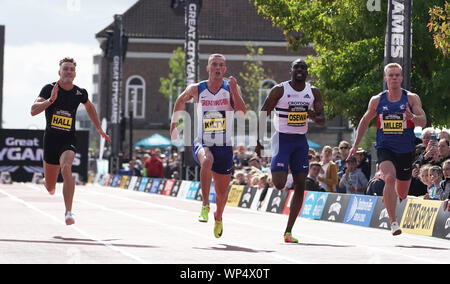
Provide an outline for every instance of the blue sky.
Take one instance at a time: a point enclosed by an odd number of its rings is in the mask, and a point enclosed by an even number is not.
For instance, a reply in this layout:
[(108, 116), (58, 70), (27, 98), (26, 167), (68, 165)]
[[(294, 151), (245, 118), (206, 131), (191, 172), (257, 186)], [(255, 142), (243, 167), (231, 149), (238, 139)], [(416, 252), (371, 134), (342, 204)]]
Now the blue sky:
[(113, 21), (113, 15), (123, 13), (134, 4), (137, 0), (40, 0), (0, 0), (0, 25), (5, 25), (5, 55), (3, 98), (3, 128), (45, 129), (45, 119), (42, 114), (31, 118), (30, 109), (32, 104), (44, 85), (58, 79), (58, 63), (60, 59), (66, 56), (74, 57), (77, 62), (77, 76), (74, 83), (87, 89), (90, 94), (92, 90), (93, 56), (101, 53), (98, 42), (95, 38), (95, 34)]

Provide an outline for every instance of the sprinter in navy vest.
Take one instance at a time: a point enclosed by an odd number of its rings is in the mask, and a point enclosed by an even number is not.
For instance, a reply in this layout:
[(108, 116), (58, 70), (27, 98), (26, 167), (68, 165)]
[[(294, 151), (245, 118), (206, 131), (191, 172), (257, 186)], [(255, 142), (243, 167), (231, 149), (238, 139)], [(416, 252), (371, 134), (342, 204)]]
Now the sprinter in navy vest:
[(34, 116), (45, 111), (46, 121), (46, 127), (43, 140), (44, 156), (43, 166), (45, 179), (44, 184), (48, 192), (53, 196), (60, 168), (63, 179), (63, 193), (66, 210), (65, 215), (65, 221), (67, 225), (72, 225), (75, 221), (71, 212), (75, 188), (75, 184), (72, 175), (72, 165), (75, 157), (76, 149), (75, 122), (77, 109), (80, 103), (83, 103), (90, 118), (99, 134), (111, 143), (109, 136), (102, 131), (95, 107), (89, 100), (87, 91), (73, 84), (73, 81), (76, 75), (76, 61), (72, 58), (67, 57), (60, 60), (58, 73), (60, 77), (58, 81), (44, 86), (31, 108), (31, 115)]
[(377, 117), (377, 128), (376, 145), (379, 167), (384, 177), (385, 183), (383, 197), (383, 201), (387, 210), (391, 224), (391, 232), (394, 236), (401, 234), (401, 229), (396, 219), (395, 213), (398, 196), (401, 200), (406, 199), (410, 185), (415, 147), (415, 143), (414, 126), (426, 127), (426, 115), (422, 108), (422, 104), (419, 96), (400, 87), (403, 80), (402, 73), (402, 67), (396, 63), (390, 63), (385, 66), (384, 71), (385, 75), (384, 79), (387, 84), (388, 90), (376, 95), (371, 98), (366, 112), (359, 123), (357, 131), (357, 136), (348, 158), (352, 157), (356, 153), (358, 146), (366, 131), (370, 122), (373, 118)]

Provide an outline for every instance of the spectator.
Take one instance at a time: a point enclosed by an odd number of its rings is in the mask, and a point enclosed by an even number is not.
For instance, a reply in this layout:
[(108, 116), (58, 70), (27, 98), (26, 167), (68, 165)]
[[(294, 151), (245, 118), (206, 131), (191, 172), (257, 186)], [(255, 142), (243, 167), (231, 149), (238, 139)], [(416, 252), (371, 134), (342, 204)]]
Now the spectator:
[(266, 171), (265, 170), (261, 165), (261, 163), (260, 159), (256, 156), (252, 157), (249, 161), (249, 166), (253, 167), (261, 171), (262, 172)]
[(178, 171), (174, 171), (171, 176), (172, 179), (179, 180), (179, 172)]
[(318, 179), (320, 183), (320, 186), (324, 188), (328, 191), (330, 192), (334, 192), (335, 191), (335, 187), (338, 182), (338, 168), (336, 164), (332, 161), (332, 148), (329, 146), (325, 146), (322, 151), (322, 168), (324, 172), (323, 174), (319, 175)]
[(428, 188), (431, 187), (432, 184), (430, 180), (429, 173), (429, 168), (432, 166), (429, 164), (425, 164), (421, 166), (419, 176), (420, 180), (427, 188), (427, 192), (423, 197), (424, 199), (428, 199), (429, 197), (428, 192)]
[(438, 143), (438, 156), (439, 158), (438, 163), (441, 167), (443, 166), (443, 162), (450, 158), (450, 142), (444, 138), (441, 138)]
[(336, 192), (339, 193), (346, 193), (346, 189), (342, 187), (339, 186), (339, 182), (345, 172), (346, 167), (346, 163), (345, 161), (347, 158), (349, 154), (350, 146), (349, 142), (348, 142), (344, 140), (339, 143), (339, 150), (341, 158), (341, 160), (337, 161), (336, 164), (338, 167), (338, 183), (336, 186)]
[(439, 194), (440, 200), (447, 200), (447, 204), (450, 197), (450, 159), (447, 159), (447, 160), (443, 162), (443, 170), (444, 178), (441, 182), (439, 188)]
[(163, 164), (161, 160), (155, 151), (151, 151), (150, 156), (146, 161), (144, 165), (146, 169), (147, 178), (148, 177), (160, 178), (164, 177), (164, 169)]
[(408, 193), (408, 195), (415, 196), (424, 196), (427, 192), (427, 186), (421, 181), (420, 176), (420, 167), (423, 157), (421, 154), (425, 148), (424, 148), (422, 144), (418, 144), (420, 145), (416, 145), (415, 160), (413, 164), (412, 175), (412, 177)]
[(339, 151), (339, 147), (333, 147), (332, 150), (332, 161), (337, 164), (337, 162), (341, 160), (341, 155)]
[(365, 191), (368, 182), (365, 176), (361, 171), (361, 170), (357, 168), (356, 159), (355, 157), (350, 157), (346, 162), (347, 168), (340, 182), (339, 187), (346, 187), (346, 193), (354, 194), (357, 193), (363, 194)]
[(306, 184), (305, 189), (309, 191), (320, 191), (325, 192), (325, 188), (324, 190), (320, 185), (318, 180), (317, 180), (321, 167), (320, 163), (316, 162), (312, 162), (309, 166), (309, 173), (307, 177), (305, 182)]
[(383, 196), (383, 194), (385, 183), (382, 176), (382, 172), (379, 169), (379, 163), (377, 163), (376, 166), (376, 171), (374, 177), (370, 179), (367, 185), (366, 195), (370, 195)]
[(234, 177), (235, 175), (235, 181), (234, 179), (233, 184), (238, 185), (247, 185), (245, 174), (243, 171), (236, 171)]
[(133, 176), (142, 176), (141, 171), (139, 167), (138, 161), (139, 163), (140, 161), (141, 160), (137, 160), (133, 157), (129, 162), (129, 173)]
[(438, 139), (439, 140), (443, 138), (450, 142), (450, 131), (446, 130), (441, 130), (437, 137)]
[(439, 200), (440, 198), (439, 190), (440, 186), (440, 183), (442, 179), (443, 175), (442, 169), (438, 166), (431, 166), (429, 169), (429, 177), (431, 184), (431, 185), (428, 189), (428, 199), (433, 200)]
[(355, 157), (357, 161), (357, 168), (361, 169), (361, 170), (364, 174), (365, 175), (367, 180), (369, 180), (371, 175), (371, 167), (369, 162), (367, 158), (369, 157), (369, 153), (363, 149), (362, 148), (358, 148), (357, 153), (356, 151)]

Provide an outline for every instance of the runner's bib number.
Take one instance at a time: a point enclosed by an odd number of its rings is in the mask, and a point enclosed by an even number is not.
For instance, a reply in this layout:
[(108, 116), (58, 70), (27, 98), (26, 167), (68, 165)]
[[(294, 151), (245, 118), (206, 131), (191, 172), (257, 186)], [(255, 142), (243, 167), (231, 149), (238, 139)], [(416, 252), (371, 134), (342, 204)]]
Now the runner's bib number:
[(403, 134), (404, 126), (403, 114), (383, 114), (383, 133), (386, 134)]
[(307, 107), (303, 106), (289, 106), (288, 118), (287, 122), (288, 126), (298, 127), (305, 126), (307, 121)]

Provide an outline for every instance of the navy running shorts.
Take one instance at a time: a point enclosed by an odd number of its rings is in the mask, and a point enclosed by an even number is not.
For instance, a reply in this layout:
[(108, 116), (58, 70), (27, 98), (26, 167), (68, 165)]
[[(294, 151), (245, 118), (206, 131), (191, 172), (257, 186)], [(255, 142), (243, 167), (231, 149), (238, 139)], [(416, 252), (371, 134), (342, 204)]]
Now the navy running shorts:
[(303, 134), (288, 134), (276, 132), (272, 138), (272, 151), (271, 172), (280, 171), (288, 172), (289, 167), (292, 174), (303, 173), (309, 173), (309, 166), (308, 155), (309, 147), (306, 136)]

